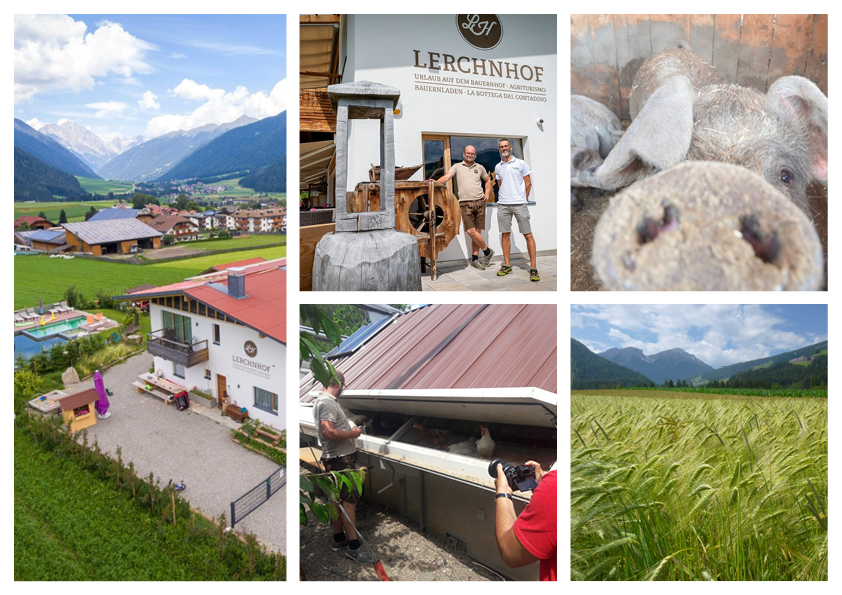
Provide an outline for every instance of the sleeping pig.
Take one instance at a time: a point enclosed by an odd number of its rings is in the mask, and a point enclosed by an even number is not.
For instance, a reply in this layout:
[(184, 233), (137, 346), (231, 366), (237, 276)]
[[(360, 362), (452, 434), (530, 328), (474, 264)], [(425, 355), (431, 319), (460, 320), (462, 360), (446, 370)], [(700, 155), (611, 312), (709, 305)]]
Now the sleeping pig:
[(827, 183), (828, 100), (814, 83), (802, 76), (784, 76), (773, 83), (765, 95), (754, 89), (727, 83), (719, 73), (691, 50), (677, 49), (662, 52), (647, 60), (636, 74), (629, 99), (632, 124), (605, 160), (592, 176), (592, 185), (608, 190), (621, 188), (637, 180), (685, 161), (715, 161), (736, 164), (755, 172), (808, 213), (807, 185), (813, 180)]

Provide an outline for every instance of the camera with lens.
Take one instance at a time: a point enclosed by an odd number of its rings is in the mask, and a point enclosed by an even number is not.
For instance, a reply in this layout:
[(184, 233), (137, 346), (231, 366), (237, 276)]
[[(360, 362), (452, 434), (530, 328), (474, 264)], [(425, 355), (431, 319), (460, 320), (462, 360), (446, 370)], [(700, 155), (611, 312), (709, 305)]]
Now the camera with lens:
[(533, 466), (523, 465), (513, 465), (501, 459), (496, 459), (490, 463), (488, 469), (489, 475), (493, 478), (497, 478), (497, 464), (502, 465), (502, 469), (510, 488), (514, 491), (531, 491), (539, 486), (535, 478), (535, 470)]

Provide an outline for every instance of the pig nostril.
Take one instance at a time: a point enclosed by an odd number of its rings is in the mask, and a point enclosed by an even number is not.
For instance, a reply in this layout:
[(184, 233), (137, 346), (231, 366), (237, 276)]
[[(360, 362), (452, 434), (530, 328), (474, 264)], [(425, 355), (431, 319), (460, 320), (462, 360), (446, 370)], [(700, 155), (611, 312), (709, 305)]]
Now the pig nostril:
[(781, 251), (782, 247), (776, 232), (767, 235), (762, 232), (758, 219), (756, 215), (748, 215), (740, 218), (740, 222), (741, 226), (740, 231), (742, 238), (749, 243), (752, 247), (756, 256), (766, 263), (774, 263), (777, 259)]
[(658, 237), (661, 233), (678, 229), (680, 223), (677, 209), (665, 201), (664, 206), (664, 213), (663, 217), (660, 221), (652, 219), (645, 215), (642, 221), (637, 227), (638, 239), (641, 244), (649, 243)]

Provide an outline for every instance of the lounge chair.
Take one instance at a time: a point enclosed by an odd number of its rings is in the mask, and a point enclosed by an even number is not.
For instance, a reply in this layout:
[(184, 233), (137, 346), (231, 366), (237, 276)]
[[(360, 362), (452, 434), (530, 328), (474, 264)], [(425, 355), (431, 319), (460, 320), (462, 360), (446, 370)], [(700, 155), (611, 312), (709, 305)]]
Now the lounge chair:
[(28, 322), (23, 317), (22, 313), (18, 312), (16, 312), (14, 318), (15, 323), (21, 323)]
[(36, 320), (40, 317), (39, 316), (34, 310), (34, 308), (27, 308), (27, 309), (24, 315), (28, 320)]
[(62, 312), (69, 312), (73, 310), (75, 308), (68, 306), (68, 305), (66, 301), (61, 301), (59, 305), (61, 313)]

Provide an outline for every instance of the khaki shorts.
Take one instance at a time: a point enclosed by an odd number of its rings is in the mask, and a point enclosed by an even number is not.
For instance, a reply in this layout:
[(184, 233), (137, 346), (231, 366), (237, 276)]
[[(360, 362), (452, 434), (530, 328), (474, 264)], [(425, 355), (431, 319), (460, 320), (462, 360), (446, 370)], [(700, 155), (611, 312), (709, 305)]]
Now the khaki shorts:
[(486, 204), (484, 200), (476, 200), (474, 201), (460, 201), (460, 206), (463, 224), (466, 231), (474, 228), (480, 231), (484, 230), (485, 224)]
[(520, 233), (525, 235), (532, 233), (530, 222), (530, 215), (528, 206), (524, 204), (516, 205), (504, 205), (498, 203), (498, 209), (497, 216), (499, 231), (501, 233), (510, 233), (512, 230), (512, 216), (516, 219)]
[[(321, 462), (326, 472), (331, 471), (340, 471), (350, 469), (357, 469), (356, 454), (352, 454), (330, 459), (322, 459)], [(355, 488), (352, 494), (343, 483), (340, 493), (340, 497), (342, 501), (350, 503), (356, 503), (361, 499), (361, 495)]]

